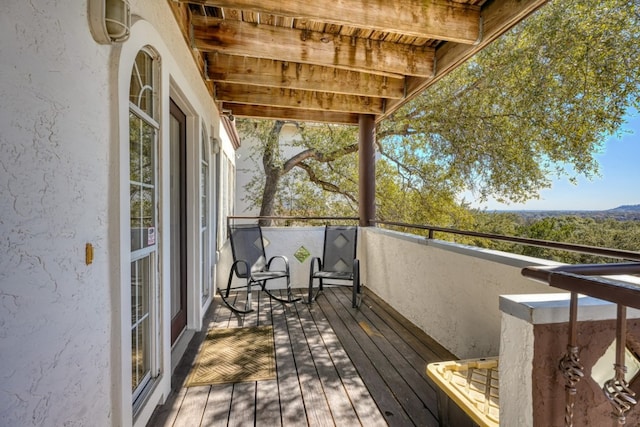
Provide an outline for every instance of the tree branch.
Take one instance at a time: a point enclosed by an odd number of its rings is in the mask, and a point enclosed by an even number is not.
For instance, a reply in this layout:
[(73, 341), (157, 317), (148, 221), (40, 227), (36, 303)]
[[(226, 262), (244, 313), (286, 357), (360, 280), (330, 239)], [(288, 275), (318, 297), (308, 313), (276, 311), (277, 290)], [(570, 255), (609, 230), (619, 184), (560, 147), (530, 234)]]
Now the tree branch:
[(295, 155), (285, 162), (283, 166), (282, 173), (286, 173), (303, 162), (308, 159), (312, 159), (322, 163), (327, 163), (335, 160), (345, 155), (358, 151), (358, 143), (349, 145), (328, 153), (324, 153), (314, 149), (307, 149)]
[(294, 166), (300, 168), (304, 170), (307, 174), (310, 181), (320, 186), (323, 190), (342, 195), (354, 203), (358, 202), (356, 198), (352, 195), (346, 191), (342, 190), (334, 184), (326, 181), (321, 180), (316, 174), (310, 166), (303, 162), (299, 162)]

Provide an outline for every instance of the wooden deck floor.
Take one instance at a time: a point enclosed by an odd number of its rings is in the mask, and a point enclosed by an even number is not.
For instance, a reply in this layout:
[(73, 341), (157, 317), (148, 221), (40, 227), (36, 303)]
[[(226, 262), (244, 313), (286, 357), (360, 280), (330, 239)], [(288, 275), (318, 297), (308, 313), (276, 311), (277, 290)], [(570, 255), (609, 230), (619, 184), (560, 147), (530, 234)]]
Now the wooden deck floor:
[(438, 426), (437, 395), (435, 386), (425, 374), (426, 363), (454, 359), (452, 355), (372, 293), (365, 293), (360, 309), (351, 309), (349, 288), (326, 288), (313, 305), (299, 303), (284, 305), (270, 299), (263, 293), (254, 293), (254, 312), (244, 316), (235, 315), (217, 300), (205, 320), (209, 327), (220, 328), (273, 325), (276, 351), (277, 380), (186, 388), (182, 386), (204, 337), (205, 331), (195, 336), (172, 379), (174, 391), (164, 405), (157, 408), (148, 426), (335, 426)]

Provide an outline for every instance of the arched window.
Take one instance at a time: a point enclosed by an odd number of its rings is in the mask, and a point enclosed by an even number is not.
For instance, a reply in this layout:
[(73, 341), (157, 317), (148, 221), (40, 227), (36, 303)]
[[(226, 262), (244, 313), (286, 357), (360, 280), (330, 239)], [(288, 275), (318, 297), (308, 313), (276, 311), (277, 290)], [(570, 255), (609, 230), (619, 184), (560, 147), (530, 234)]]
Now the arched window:
[(157, 95), (156, 90), (157, 62), (149, 51), (142, 50), (137, 55), (131, 74), (129, 98), (129, 164), (131, 260), (131, 333), (132, 389), (134, 404), (147, 388), (153, 377), (158, 375), (155, 345), (153, 337), (157, 327), (155, 323), (156, 311), (158, 247), (157, 240), (157, 183), (158, 167), (157, 163), (158, 139)]

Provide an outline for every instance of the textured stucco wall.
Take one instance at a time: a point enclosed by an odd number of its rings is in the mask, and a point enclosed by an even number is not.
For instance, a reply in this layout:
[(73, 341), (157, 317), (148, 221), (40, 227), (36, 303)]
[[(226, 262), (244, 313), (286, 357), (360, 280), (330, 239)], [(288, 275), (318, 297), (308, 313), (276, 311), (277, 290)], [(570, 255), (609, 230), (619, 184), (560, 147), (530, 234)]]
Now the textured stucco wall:
[[(189, 125), (197, 141), (201, 122), (211, 136), (219, 136), (225, 151), (232, 152), (229, 140), (219, 128), (217, 113), (166, 1), (152, 0), (132, 0), (133, 24), (131, 37), (125, 44), (97, 45), (88, 30), (87, 3), (68, 0), (8, 1), (0, 2), (0, 237), (0, 426), (124, 426), (134, 424), (131, 405), (130, 364), (129, 264), (127, 218), (128, 185), (126, 179), (128, 136), (128, 83), (133, 59), (140, 48), (148, 45), (161, 56), (161, 110), (167, 118), (169, 94), (176, 97), (191, 116)], [(154, 407), (170, 391), (169, 371), (171, 351), (166, 332), (162, 334), (162, 367), (165, 379), (155, 390), (147, 406), (134, 421), (143, 426)], [(94, 244), (94, 264), (85, 265), (85, 243)], [(160, 316), (168, 326), (168, 306), (166, 298), (162, 303)], [(168, 150), (161, 148), (163, 169), (167, 170)], [(167, 274), (168, 263), (165, 255), (160, 276)], [(161, 295), (168, 295), (168, 280), (164, 280)], [(168, 134), (168, 126), (161, 122), (161, 137)], [(166, 218), (168, 202), (158, 208)], [(197, 162), (198, 148), (192, 148), (192, 160)], [(197, 189), (197, 167), (192, 178)], [(159, 180), (168, 183), (167, 172)], [(201, 301), (190, 291), (197, 304)], [(194, 262), (193, 271), (200, 269)]]
[(499, 296), (505, 294), (542, 293), (549, 292), (549, 287), (521, 277), (522, 266), (540, 264), (540, 260), (437, 241), (428, 241), (424, 238), (372, 228), (363, 228), (360, 248), (365, 251), (363, 269), (363, 283), (453, 353), (461, 359), (494, 356), (498, 355), (500, 339), (500, 323)]
[[(109, 250), (107, 239), (109, 228), (109, 141), (112, 134), (109, 124), (111, 113), (107, 100), (110, 96), (108, 58), (110, 49), (96, 44), (88, 32), (85, 2), (7, 0), (0, 3), (0, 183), (0, 423), (4, 426), (111, 425), (110, 321), (111, 317)], [(85, 245), (88, 241), (95, 246), (95, 258), (92, 266), (85, 265)]]
[(533, 325), (519, 318), (502, 313), (499, 372), (500, 384), (499, 392), (500, 406), (500, 424), (504, 426), (533, 427), (532, 375), (534, 352), (534, 336)]

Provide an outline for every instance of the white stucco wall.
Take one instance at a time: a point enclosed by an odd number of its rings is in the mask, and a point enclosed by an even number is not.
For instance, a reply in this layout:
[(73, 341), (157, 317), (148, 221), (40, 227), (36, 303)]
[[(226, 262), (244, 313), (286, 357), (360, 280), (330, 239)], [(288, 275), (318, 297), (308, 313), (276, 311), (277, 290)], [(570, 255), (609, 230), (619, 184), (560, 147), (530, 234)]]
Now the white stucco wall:
[(521, 268), (528, 265), (540, 265), (542, 260), (444, 242), (375, 228), (362, 228), (360, 249), (365, 252), (361, 258), (367, 261), (362, 264), (363, 283), (401, 313), (461, 359), (495, 356), (499, 353), (501, 318), (499, 308), (499, 296), (504, 294), (545, 293), (550, 291), (549, 286), (534, 282), (521, 276)]
[[(218, 115), (166, 0), (132, 0), (133, 22), (131, 38), (123, 44), (98, 45), (89, 34), (87, 3), (68, 0), (40, 0), (36, 2), (9, 0), (0, 2), (0, 216), (0, 426), (125, 426), (134, 424), (131, 403), (128, 208), (128, 83), (133, 59), (140, 48), (148, 45), (161, 56), (161, 162), (160, 192), (166, 199), (168, 184), (166, 139), (169, 95), (173, 96), (188, 115), (188, 130), (198, 142), (200, 125), (205, 126), (209, 136), (218, 136), (226, 153), (234, 152), (218, 121)], [(134, 422), (143, 426), (155, 407), (170, 392), (170, 348), (168, 336), (168, 300), (161, 303), (163, 376)], [(190, 263), (192, 287), (199, 277), (197, 228), (194, 224)], [(189, 327), (197, 329), (201, 314), (200, 299), (192, 288), (189, 292), (191, 311)], [(198, 168), (193, 169), (188, 197), (197, 205), (190, 221), (197, 222)], [(168, 294), (166, 254), (160, 272), (163, 296)], [(85, 243), (94, 246), (93, 264), (85, 265)], [(190, 162), (198, 162), (198, 145), (189, 147)], [(158, 234), (162, 245), (168, 248), (167, 227)], [(162, 216), (168, 217), (167, 203), (159, 207)]]
[[(0, 425), (11, 426), (111, 425), (112, 421), (111, 366), (111, 294), (109, 284), (115, 278), (108, 262), (114, 254), (108, 240), (110, 222), (108, 205), (110, 164), (111, 111), (107, 102), (113, 88), (109, 83), (109, 47), (97, 45), (89, 35), (85, 2), (7, 0), (0, 3), (0, 176)], [(95, 246), (95, 259), (93, 265), (85, 266), (85, 245), (88, 241)]]
[(534, 348), (534, 336), (533, 325), (516, 317), (503, 313), (502, 315), (499, 372), (500, 425), (507, 426), (533, 427), (532, 377)]

